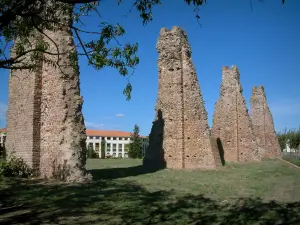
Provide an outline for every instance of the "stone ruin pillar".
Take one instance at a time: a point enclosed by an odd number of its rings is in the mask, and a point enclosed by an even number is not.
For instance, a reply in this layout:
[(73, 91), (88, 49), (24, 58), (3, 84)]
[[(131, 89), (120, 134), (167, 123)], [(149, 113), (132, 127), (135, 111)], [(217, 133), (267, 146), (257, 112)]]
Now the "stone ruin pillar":
[(71, 31), (68, 25), (72, 24), (72, 14), (73, 6), (67, 5), (63, 3), (58, 3), (48, 0), (45, 10), (46, 12), (54, 15), (54, 18), (59, 20), (61, 25), (55, 25), (54, 29), (48, 30), (44, 28), (42, 38), (51, 46), (47, 51), (60, 54), (56, 55), (43, 54), (43, 60), (37, 72), (33, 73), (26, 70), (18, 71), (12, 71), (12, 75), (9, 82), (9, 107), (7, 125), (7, 147), (9, 151), (14, 151), (16, 155), (25, 159), (28, 164), (38, 170), (40, 176), (44, 178), (53, 178), (73, 182), (81, 182), (87, 179), (85, 168), (86, 154), (86, 147), (85, 142), (86, 138), (84, 120), (81, 110), (83, 101), (80, 95), (79, 82), (79, 72), (77, 55)]
[[(31, 58), (28, 55), (24, 55), (22, 62), (27, 65), (31, 65), (35, 64), (36, 66), (34, 71), (26, 70), (11, 70), (9, 80), (9, 95), (7, 117), (7, 127), (6, 148), (8, 157), (14, 156), (18, 157), (22, 157), (25, 162), (34, 170), (35, 174), (38, 174), (40, 162), (40, 120), (41, 112), (40, 114), (41, 94), (41, 77), (42, 63), (40, 59), (33, 62)], [(38, 32), (34, 31), (31, 40), (31, 44), (25, 44), (25, 49), (29, 50), (34, 48), (37, 39), (41, 38)], [(15, 46), (11, 52), (11, 57), (15, 57)], [(20, 66), (24, 64), (19, 64), (16, 66)], [(19, 42), (17, 39), (15, 43)]]
[(207, 118), (207, 113), (205, 109), (195, 69), (191, 59), (191, 50), (187, 40), (187, 36), (183, 30), (177, 27), (173, 27), (171, 31), (164, 28), (161, 29), (160, 34), (156, 47), (159, 54), (158, 63), (159, 74), (158, 95), (156, 105), (156, 116), (149, 138), (149, 146), (146, 152), (146, 156), (143, 163), (155, 165), (162, 164), (168, 168), (207, 169), (213, 169), (221, 165), (221, 162), (215, 140), (211, 139)]
[(224, 66), (222, 69), (222, 82), (221, 86), (220, 97), (215, 105), (215, 109), (213, 117), (213, 125), (211, 131), (212, 136), (217, 139), (218, 144), (222, 159), (226, 161), (231, 161), (235, 162), (240, 161), (246, 162), (247, 161), (255, 161), (259, 160), (258, 149), (250, 117), (247, 109), (245, 100), (242, 94), (242, 87), (240, 83), (240, 74), (238, 69), (235, 65), (231, 68)]
[(281, 156), (281, 151), (277, 136), (275, 131), (273, 119), (271, 112), (268, 106), (267, 101), (266, 95), (263, 86), (252, 87), (252, 95), (250, 100), (251, 106), (251, 115), (254, 132), (255, 136), (256, 136), (260, 155), (265, 158), (275, 158)]
[[(41, 122), (42, 120), (41, 133), (41, 162), (40, 169), (41, 175), (48, 178), (53, 177), (64, 180), (71, 181), (79, 181), (83, 179), (86, 156), (86, 147), (85, 142), (86, 138), (84, 120), (81, 112), (83, 101), (80, 95), (78, 60), (71, 30), (68, 25), (72, 25), (72, 15), (73, 7), (62, 3), (56, 3), (50, 0), (47, 5), (46, 11), (54, 13), (55, 17), (61, 21), (62, 26), (57, 26), (55, 31), (49, 30), (44, 30), (44, 39), (49, 43), (51, 52), (60, 52), (59, 57), (45, 54), (46, 60), (50, 60), (54, 62), (58, 62), (58, 66), (54, 67), (51, 64), (43, 63), (42, 76)], [(56, 45), (51, 41), (48, 39), (52, 39)], [(55, 11), (51, 12), (52, 9), (56, 9)]]

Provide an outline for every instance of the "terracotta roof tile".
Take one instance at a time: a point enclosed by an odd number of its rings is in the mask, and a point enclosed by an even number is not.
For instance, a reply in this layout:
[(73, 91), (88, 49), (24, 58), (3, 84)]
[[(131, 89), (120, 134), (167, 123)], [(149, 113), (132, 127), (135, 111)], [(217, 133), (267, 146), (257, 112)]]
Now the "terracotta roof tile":
[(129, 132), (120, 131), (106, 130), (86, 130), (86, 134), (89, 136), (93, 136), (110, 137), (130, 137), (131, 135), (131, 133)]

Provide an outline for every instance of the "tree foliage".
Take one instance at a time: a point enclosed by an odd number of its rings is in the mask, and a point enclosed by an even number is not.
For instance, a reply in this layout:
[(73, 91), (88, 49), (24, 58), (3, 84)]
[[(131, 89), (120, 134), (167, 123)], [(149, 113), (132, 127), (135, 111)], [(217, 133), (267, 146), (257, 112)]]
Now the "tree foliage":
[[(120, 43), (118, 39), (125, 34), (125, 29), (119, 24), (111, 24), (103, 20), (99, 12), (101, 0), (0, 0), (0, 68), (9, 69), (34, 69), (41, 54), (60, 55), (67, 54), (76, 61), (77, 55), (86, 57), (89, 65), (99, 70), (105, 67), (112, 67), (118, 70), (120, 74), (128, 79), (128, 83), (123, 92), (128, 101), (131, 97), (132, 88), (129, 78), (140, 61), (137, 55), (138, 49), (138, 43)], [(53, 31), (56, 29), (69, 27), (76, 39), (76, 46), (77, 54), (68, 52), (60, 52), (59, 48), (54, 52), (49, 49), (49, 43), (55, 43), (52, 39), (47, 36), (44, 31), (47, 30)], [(125, 2), (132, 4), (132, 9), (137, 10), (144, 25), (153, 20), (152, 10), (156, 6), (162, 4), (163, 0), (133, 0)], [(97, 15), (99, 22), (99, 30), (95, 31), (80, 29), (79, 25), (83, 25), (82, 18), (93, 14)], [(200, 18), (198, 11), (200, 6), (206, 3), (206, 0), (184, 0), (185, 3), (194, 7), (195, 17)], [(73, 24), (68, 21), (61, 21), (56, 12), (72, 10), (72, 14)], [(59, 60), (55, 61), (47, 60), (45, 56), (41, 58), (47, 63), (51, 63), (54, 66), (59, 66)], [(42, 37), (33, 44), (30, 38), (36, 37), (36, 33)], [(10, 52), (15, 40), (15, 56), (10, 56)], [(88, 34), (90, 37), (88, 41), (82, 37)], [(24, 61), (25, 56), (29, 55), (30, 60)], [(126, 1), (116, 0), (119, 5)], [(282, 0), (282, 3), (286, 2)]]
[(139, 134), (140, 130), (138, 125), (135, 125), (133, 131), (133, 133), (131, 135), (131, 141), (129, 145), (129, 149), (128, 154), (129, 158), (141, 158), (142, 156), (142, 144), (141, 139)]
[(289, 130), (285, 129), (285, 130), (279, 133), (278, 133), (277, 137), (278, 136), (279, 143), (282, 150), (285, 149), (287, 143), (288, 145), (289, 143), (290, 148), (294, 149), (298, 149), (300, 146), (300, 128), (299, 128), (295, 130)]
[(101, 158), (105, 158), (106, 152), (106, 142), (103, 138), (101, 142)]
[(12, 156), (9, 160), (5, 161), (0, 161), (0, 178), (1, 176), (8, 177), (14, 177), (27, 178), (33, 175), (33, 171), (26, 163), (23, 159), (15, 156)]
[(0, 161), (2, 157), (4, 159), (6, 155), (6, 153), (5, 146), (2, 146), (0, 143)]

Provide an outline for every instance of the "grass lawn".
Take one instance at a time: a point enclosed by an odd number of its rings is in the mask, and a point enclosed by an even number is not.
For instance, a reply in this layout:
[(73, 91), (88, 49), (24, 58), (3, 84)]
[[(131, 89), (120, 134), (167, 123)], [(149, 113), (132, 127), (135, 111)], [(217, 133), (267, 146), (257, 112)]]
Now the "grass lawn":
[[(7, 179), (0, 180), (0, 220), (0, 224), (11, 224), (15, 223), (26, 224), (109, 224), (113, 225), (128, 224), (226, 224), (300, 224), (300, 170), (277, 160), (268, 160), (260, 163), (242, 164), (229, 164), (217, 171), (194, 171), (172, 170), (147, 171), (141, 165), (141, 160), (123, 159), (88, 160), (87, 168), (93, 175), (96, 180), (92, 184), (76, 185), (71, 185), (33, 180)], [(20, 206), (10, 209), (11, 206)]]
[(284, 157), (283, 158), (283, 159), (299, 167), (300, 167), (300, 158), (297, 159), (292, 157), (286, 156)]

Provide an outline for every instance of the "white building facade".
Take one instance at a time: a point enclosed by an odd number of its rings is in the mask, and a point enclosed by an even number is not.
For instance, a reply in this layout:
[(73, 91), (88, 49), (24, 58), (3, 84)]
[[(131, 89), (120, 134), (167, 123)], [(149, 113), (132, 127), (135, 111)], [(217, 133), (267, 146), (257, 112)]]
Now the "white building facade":
[(6, 130), (7, 129), (4, 128), (0, 129), (0, 146), (2, 146), (3, 148), (6, 138)]
[[(86, 144), (87, 145), (87, 149), (91, 149), (95, 151), (99, 156), (99, 158), (106, 158), (110, 157), (117, 158), (128, 158), (129, 145), (131, 141), (131, 133), (128, 132), (118, 131), (92, 130), (86, 130), (87, 137)], [(145, 137), (141, 137), (142, 143), (142, 157), (144, 157), (145, 151), (149, 144), (148, 139)], [(104, 147), (104, 150), (102, 150), (102, 147)]]
[[(128, 156), (129, 145), (131, 140), (131, 132), (118, 131), (98, 130), (86, 130), (87, 139), (86, 141), (87, 149), (91, 149), (95, 151), (99, 156), (99, 158), (106, 158), (110, 157), (119, 158), (127, 158)], [(145, 151), (149, 144), (148, 138), (141, 136), (142, 144), (142, 157), (144, 157)], [(0, 128), (0, 145), (3, 146), (5, 142), (6, 138), (6, 128)], [(101, 151), (101, 146), (104, 146), (104, 151)]]

